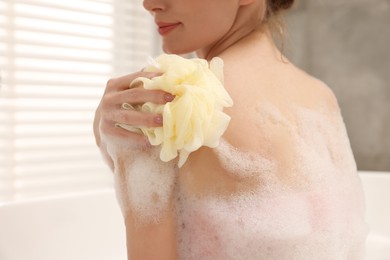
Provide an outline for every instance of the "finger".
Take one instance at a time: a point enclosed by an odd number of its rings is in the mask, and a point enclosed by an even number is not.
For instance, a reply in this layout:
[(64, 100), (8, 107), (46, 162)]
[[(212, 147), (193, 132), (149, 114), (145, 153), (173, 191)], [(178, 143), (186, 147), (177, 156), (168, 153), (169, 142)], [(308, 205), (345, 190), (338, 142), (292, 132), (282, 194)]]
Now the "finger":
[(175, 96), (163, 91), (159, 90), (147, 90), (140, 88), (136, 89), (130, 89), (119, 92), (108, 93), (104, 95), (101, 101), (100, 106), (102, 111), (110, 110), (114, 110), (118, 109), (122, 107), (123, 103), (127, 103), (133, 105), (144, 104), (142, 103), (151, 102), (157, 104), (165, 104), (174, 100)]
[(168, 102), (170, 102), (174, 100), (175, 96), (169, 93), (165, 92), (161, 90), (148, 90), (141, 88), (132, 88), (134, 89), (129, 89), (121, 92), (119, 97), (117, 101), (121, 103), (138, 104), (142, 104), (147, 102), (151, 102), (157, 104), (164, 104)]
[(100, 130), (104, 135), (109, 136), (114, 136), (116, 137), (130, 139), (135, 142), (142, 145), (146, 145), (149, 144), (147, 137), (142, 134), (137, 133), (129, 131), (125, 129), (118, 127), (116, 127), (114, 122), (107, 120), (102, 120), (100, 124)]
[(126, 75), (108, 80), (107, 84), (106, 85), (106, 89), (105, 93), (120, 91), (124, 90), (129, 89), (130, 83), (135, 79), (139, 77), (143, 77), (151, 79), (155, 77), (159, 76), (163, 73), (148, 72), (144, 72), (140, 71), (142, 72), (138, 72)]
[(116, 123), (124, 124), (133, 126), (138, 127), (157, 127), (162, 126), (163, 120), (161, 115), (150, 113), (146, 113), (138, 111), (132, 110), (117, 110), (114, 112), (109, 112), (105, 115), (103, 116), (106, 120)]
[(143, 130), (142, 132), (141, 128), (129, 125), (117, 123), (116, 122), (115, 126), (118, 127), (122, 128), (128, 131), (138, 134), (143, 134)]

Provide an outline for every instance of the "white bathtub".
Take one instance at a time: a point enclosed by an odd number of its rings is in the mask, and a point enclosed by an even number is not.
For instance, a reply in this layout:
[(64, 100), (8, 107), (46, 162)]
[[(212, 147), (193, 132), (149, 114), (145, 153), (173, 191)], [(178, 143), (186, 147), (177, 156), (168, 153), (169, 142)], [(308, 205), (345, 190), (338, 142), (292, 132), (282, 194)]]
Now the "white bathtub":
[[(113, 190), (104, 190), (96, 192), (83, 193), (60, 197), (14, 203), (0, 206), (0, 260), (125, 260), (126, 256), (124, 228), (120, 211), (116, 202)], [(370, 234), (367, 240), (367, 260), (390, 260), (390, 174), (360, 172), (367, 198), (367, 219), (371, 228)]]
[(390, 260), (390, 172), (385, 173), (383, 172), (360, 172), (360, 174), (363, 184), (366, 200), (366, 219), (370, 226), (370, 232), (367, 239), (366, 250), (366, 260)]
[(121, 214), (117, 204), (113, 190), (108, 189), (101, 191), (75, 194), (70, 196), (66, 196), (21, 202), (0, 206), (0, 260), (126, 260), (126, 251), (124, 227)]

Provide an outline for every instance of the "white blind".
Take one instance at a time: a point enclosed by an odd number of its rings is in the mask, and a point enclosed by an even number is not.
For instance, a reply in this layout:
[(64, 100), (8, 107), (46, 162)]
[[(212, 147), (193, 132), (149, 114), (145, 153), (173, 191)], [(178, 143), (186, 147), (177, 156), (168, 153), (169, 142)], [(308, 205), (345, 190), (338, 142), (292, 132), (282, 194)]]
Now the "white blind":
[(142, 8), (142, 0), (0, 0), (0, 62), (1, 78), (0, 101), (0, 202), (11, 201), (40, 196), (44, 196), (112, 187), (112, 177), (102, 160), (93, 138), (92, 123), (95, 109), (105, 88), (105, 84), (110, 77), (140, 69), (144, 65), (148, 55), (152, 55), (155, 48), (152, 23), (149, 16)]

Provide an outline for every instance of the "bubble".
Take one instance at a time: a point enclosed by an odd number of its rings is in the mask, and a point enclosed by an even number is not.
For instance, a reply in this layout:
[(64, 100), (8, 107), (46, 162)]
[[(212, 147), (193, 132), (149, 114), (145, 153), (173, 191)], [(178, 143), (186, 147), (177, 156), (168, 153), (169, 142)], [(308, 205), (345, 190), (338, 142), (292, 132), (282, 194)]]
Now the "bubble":
[[(179, 259), (226, 260), (268, 259), (295, 260), (317, 259), (329, 260), (362, 259), (367, 227), (364, 221), (364, 208), (362, 187), (357, 174), (356, 167), (344, 123), (340, 114), (325, 107), (286, 106), (284, 110), (269, 102), (264, 102), (255, 107), (256, 114), (252, 123), (264, 136), (264, 146), (255, 151), (236, 147), (223, 138), (214, 152), (227, 174), (232, 174), (240, 180), (247, 178), (263, 185), (253, 185), (250, 190), (241, 189), (233, 193), (218, 196), (213, 193), (201, 194), (192, 194), (176, 183), (177, 169), (173, 163), (161, 163), (158, 149), (148, 148), (114, 139), (107, 140), (109, 153), (114, 159), (116, 171), (114, 175), (118, 199), (124, 212), (133, 210), (143, 223), (157, 222), (168, 207), (170, 200), (174, 200), (177, 242)], [(276, 149), (275, 145), (281, 145), (282, 149)], [(280, 153), (286, 150), (290, 153)]]
[(174, 161), (167, 163), (161, 161), (159, 157), (159, 149), (154, 147), (145, 147), (122, 138), (123, 139), (111, 139), (107, 148), (108, 152), (113, 159), (115, 166), (114, 176), (116, 193), (123, 215), (126, 216), (129, 211), (134, 212), (132, 215), (136, 217), (138, 223), (157, 223), (167, 209), (171, 198), (175, 183), (176, 169)]
[[(178, 250), (180, 259), (246, 259), (294, 259), (298, 260), (315, 259), (331, 260), (363, 259), (365, 239), (367, 235), (367, 225), (364, 221), (364, 206), (362, 189), (344, 125), (340, 114), (321, 107), (313, 108), (293, 105), (283, 112), (269, 102), (257, 106), (257, 119), (254, 123), (273, 138), (285, 128), (291, 140), (288, 147), (292, 152), (292, 160), (262, 155), (258, 152), (239, 149), (225, 140), (221, 140), (220, 146), (214, 149), (222, 166), (228, 172), (241, 178), (256, 177), (260, 181), (266, 180), (266, 185), (254, 186), (258, 189), (235, 193), (228, 196), (192, 195), (179, 189), (176, 202), (176, 212), (178, 231)], [(290, 175), (288, 185), (279, 178), (280, 174)], [(286, 167), (287, 162), (291, 164)]]
[(137, 156), (131, 164), (129, 164), (126, 170), (127, 174), (127, 184), (129, 191), (129, 201), (132, 208), (137, 214), (141, 221), (150, 222), (158, 222), (162, 214), (168, 207), (169, 201), (171, 198), (175, 180), (175, 168), (173, 163), (165, 163), (160, 161), (158, 149), (152, 149), (153, 153), (144, 153)]
[(364, 246), (365, 229), (361, 230), (360, 216), (346, 211), (343, 204), (337, 203), (325, 192), (318, 191), (317, 193), (304, 193), (300, 194), (288, 193), (264, 197), (263, 193), (242, 195), (224, 199), (208, 198), (186, 198), (181, 200), (181, 213), (178, 220), (186, 227), (179, 232), (179, 253), (180, 259), (283, 259), (349, 259), (348, 255), (357, 250), (356, 245)]
[(242, 178), (254, 176), (259, 176), (259, 174), (268, 175), (275, 171), (276, 166), (274, 161), (272, 161), (256, 153), (252, 152), (244, 152), (234, 147), (225, 140), (221, 138), (220, 145), (216, 148), (214, 150), (223, 167), (228, 171)]

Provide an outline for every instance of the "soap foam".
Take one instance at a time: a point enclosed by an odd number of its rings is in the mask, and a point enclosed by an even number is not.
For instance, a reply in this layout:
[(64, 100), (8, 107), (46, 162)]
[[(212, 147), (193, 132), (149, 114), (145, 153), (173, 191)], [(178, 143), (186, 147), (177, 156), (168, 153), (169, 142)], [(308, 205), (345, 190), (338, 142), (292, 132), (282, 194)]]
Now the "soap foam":
[(151, 152), (149, 153), (138, 154), (136, 158), (126, 167), (127, 179), (127, 184), (129, 191), (129, 200), (132, 210), (138, 214), (140, 221), (153, 222), (158, 222), (161, 216), (161, 214), (167, 210), (170, 199), (172, 199), (172, 192), (174, 187), (175, 177), (175, 170), (173, 162), (163, 163), (159, 157), (159, 149), (152, 148)]
[(123, 215), (127, 215), (130, 210), (137, 219), (138, 223), (154, 223), (158, 222), (163, 214), (168, 208), (169, 202), (172, 198), (172, 193), (174, 188), (176, 169), (174, 161), (167, 163), (161, 161), (159, 157), (159, 149), (155, 147), (149, 147), (131, 142), (131, 140), (116, 139), (110, 137), (109, 144), (107, 148), (108, 152), (113, 159), (115, 166), (114, 177), (118, 202), (122, 210)]
[[(292, 140), (289, 147), (293, 152), (292, 165), (286, 168), (284, 159), (269, 158), (257, 152), (240, 150), (223, 139), (215, 152), (226, 171), (240, 178), (249, 178), (261, 181), (264, 185), (259, 185), (247, 192), (234, 193), (229, 196), (192, 195), (175, 185), (176, 168), (173, 163), (162, 163), (159, 159), (158, 149), (147, 148), (121, 140), (109, 140), (108, 152), (113, 158), (116, 166), (115, 179), (118, 198), (125, 215), (128, 210), (135, 211), (142, 221), (156, 222), (167, 208), (170, 199), (175, 196), (178, 254), (180, 259), (225, 260), (255, 259), (302, 260), (310, 259), (329, 260), (361, 259), (367, 230), (363, 220), (364, 210), (362, 189), (356, 171), (355, 164), (341, 116), (337, 112), (293, 106), (288, 111), (288, 117), (275, 106), (265, 102), (257, 107), (257, 120), (254, 124), (273, 133), (275, 129), (286, 129)], [(279, 179), (282, 169), (284, 174), (291, 176), (293, 183), (285, 184)]]
[[(234, 147), (225, 140), (221, 139), (220, 145), (214, 149), (219, 160), (223, 167), (229, 172), (241, 178), (250, 177), (261, 177), (266, 178), (275, 171), (276, 166), (275, 162), (268, 159), (256, 153), (252, 152), (244, 152)], [(261, 173), (264, 176), (260, 176)]]
[(268, 158), (251, 151), (243, 151), (223, 140), (215, 151), (223, 167), (229, 172), (243, 178), (257, 176), (262, 180), (266, 180), (266, 186), (260, 185), (258, 190), (232, 194), (224, 197), (210, 196), (205, 195), (201, 197), (178, 191), (176, 203), (179, 253), (180, 259), (232, 259), (236, 260), (245, 259), (294, 259), (298, 260), (315, 259), (329, 260), (362, 259), (367, 227), (363, 220), (364, 210), (362, 189), (356, 171), (356, 167), (342, 120), (338, 113), (333, 113), (325, 110), (291, 106), (288, 118), (271, 103), (259, 105), (257, 125), (264, 127), (287, 128), (291, 136), (294, 158), (293, 163), (285, 174), (291, 175), (295, 183), (286, 185), (278, 179), (282, 162)]
[(233, 259), (237, 260), (256, 259), (322, 259), (327, 260), (332, 259), (361, 259), (357, 258), (349, 258), (350, 253), (359, 255), (356, 250), (364, 246), (365, 228), (362, 229), (361, 216), (354, 210), (348, 210), (356, 206), (345, 203), (339, 203), (340, 198), (348, 199), (352, 196), (344, 197), (340, 194), (332, 194), (327, 191), (322, 191), (299, 193), (276, 193), (271, 196), (264, 196), (263, 192), (243, 194), (225, 198), (206, 197), (202, 198), (186, 197), (182, 196), (179, 204), (180, 212), (177, 226), (181, 227), (178, 235), (180, 259)]

